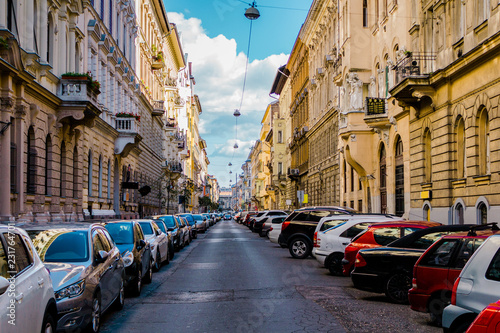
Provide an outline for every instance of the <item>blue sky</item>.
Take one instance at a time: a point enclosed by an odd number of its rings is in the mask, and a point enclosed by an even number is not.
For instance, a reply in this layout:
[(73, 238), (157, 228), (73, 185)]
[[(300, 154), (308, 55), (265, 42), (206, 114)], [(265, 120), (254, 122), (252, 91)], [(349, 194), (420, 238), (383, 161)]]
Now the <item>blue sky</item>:
[[(170, 22), (176, 23), (180, 32), (184, 50), (193, 65), (193, 70), (196, 81), (195, 93), (199, 95), (203, 111), (200, 117), (200, 134), (207, 142), (207, 151), (210, 162), (209, 173), (216, 176), (221, 186), (228, 186), (234, 184), (237, 173), (241, 173), (241, 166), (247, 158), (250, 148), (259, 135), (263, 115), (268, 103), (274, 101), (268, 95), (278, 67), (286, 63), (301, 26), (305, 19), (312, 0), (264, 0), (255, 2), (262, 17), (252, 22), (252, 34), (247, 78), (241, 115), (238, 119), (238, 135), (235, 134), (235, 119), (233, 113), (240, 105), (247, 53), (250, 22), (243, 14), (249, 5), (240, 0), (190, 0), (174, 1), (164, 0)], [(239, 149), (233, 148), (235, 142), (238, 142)], [(229, 161), (234, 166), (228, 167)]]

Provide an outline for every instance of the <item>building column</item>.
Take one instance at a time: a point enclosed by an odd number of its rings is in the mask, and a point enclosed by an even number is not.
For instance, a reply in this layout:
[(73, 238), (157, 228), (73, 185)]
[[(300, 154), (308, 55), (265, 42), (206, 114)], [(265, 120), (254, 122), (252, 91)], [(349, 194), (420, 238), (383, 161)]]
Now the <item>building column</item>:
[[(17, 148), (16, 164), (17, 166), (17, 199), (15, 202), (14, 213), (19, 214), (24, 212), (26, 197), (25, 171), (26, 169), (25, 165), (26, 161), (25, 143), (26, 136), (25, 125), (25, 119), (27, 112), (27, 106), (23, 104), (17, 104), (15, 110), (14, 126), (16, 130), (15, 137), (15, 141)], [(24, 86), (20, 86), (17, 90), (23, 91), (18, 94), (18, 97), (24, 96)]]
[[(12, 127), (9, 127), (0, 137), (0, 157), (0, 170), (3, 170), (0, 174), (0, 183), (3, 184), (0, 188), (0, 221), (10, 220), (12, 216), (10, 198), (11, 158), (11, 135)], [(14, 102), (14, 98), (6, 97), (0, 99), (1, 102), (0, 107), (0, 120), (4, 123), (0, 123), (0, 128), (3, 128), (10, 120), (11, 113)]]

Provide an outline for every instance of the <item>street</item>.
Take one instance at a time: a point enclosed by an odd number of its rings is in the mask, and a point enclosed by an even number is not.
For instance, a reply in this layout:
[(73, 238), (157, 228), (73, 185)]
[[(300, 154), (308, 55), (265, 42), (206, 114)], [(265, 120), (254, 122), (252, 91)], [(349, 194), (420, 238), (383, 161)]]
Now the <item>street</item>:
[(427, 315), (411, 311), (408, 306), (388, 303), (384, 295), (374, 294), (353, 289), (349, 278), (332, 276), (313, 259), (299, 260), (291, 258), (287, 249), (283, 249), (245, 228), (232, 220), (219, 222), (187, 247), (177, 253), (173, 261), (153, 276), (153, 282), (145, 287), (140, 297), (126, 299), (125, 308), (119, 312), (111, 311), (103, 317), (102, 332), (188, 332), (388, 332), (441, 332), (441, 329), (429, 325)]

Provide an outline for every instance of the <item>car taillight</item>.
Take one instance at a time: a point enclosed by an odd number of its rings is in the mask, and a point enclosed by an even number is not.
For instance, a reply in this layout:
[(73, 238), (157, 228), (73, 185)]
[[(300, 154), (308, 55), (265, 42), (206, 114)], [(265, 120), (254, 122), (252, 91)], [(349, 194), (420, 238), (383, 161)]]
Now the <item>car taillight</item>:
[(453, 286), (451, 298), (451, 303), (452, 305), (456, 305), (456, 302), (457, 290), (460, 279), (460, 277), (458, 277), (455, 281), (454, 285)]
[(417, 283), (416, 278), (413, 278), (412, 281), (412, 287), (413, 289), (417, 289)]
[(355, 264), (354, 262), (355, 267), (362, 267), (367, 265), (366, 261), (364, 259), (360, 253), (358, 251), (357, 257), (356, 255)]
[(500, 312), (500, 307), (498, 306), (493, 306), (491, 305), (486, 307), (474, 321), (474, 325), (482, 326), (487, 328), (489, 324), (492, 319), (497, 313), (498, 312)]
[(272, 231), (273, 229), (273, 227), (270, 227), (269, 231)]
[(291, 221), (284, 221), (281, 226), (281, 231), (283, 231), (289, 226), (290, 222)]
[(319, 247), (317, 235), (319, 234), (316, 232), (314, 233), (313, 242), (313, 247)]

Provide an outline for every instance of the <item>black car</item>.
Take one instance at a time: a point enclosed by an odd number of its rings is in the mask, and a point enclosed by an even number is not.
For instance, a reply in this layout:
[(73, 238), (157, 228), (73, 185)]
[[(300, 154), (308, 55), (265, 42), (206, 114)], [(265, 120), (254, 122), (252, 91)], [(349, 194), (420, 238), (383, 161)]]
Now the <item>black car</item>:
[(352, 282), (356, 288), (376, 292), (385, 293), (390, 300), (395, 303), (408, 303), (408, 292), (412, 285), (413, 271), (413, 267), (423, 253), (437, 240), (443, 236), (454, 233), (467, 231), (478, 226), (470, 225), (445, 225), (427, 228), (414, 232), (391, 243), (386, 247), (367, 249), (359, 251), (356, 258), (355, 267), (351, 275)]
[(148, 217), (155, 220), (155, 219), (159, 219), (163, 221), (167, 229), (170, 233), (173, 240), (174, 249), (177, 251), (184, 246), (183, 239), (183, 231), (181, 231), (178, 223), (176, 218), (172, 215), (157, 215), (155, 216)]
[(280, 245), (285, 248), (289, 248), (290, 253), (294, 258), (301, 259), (307, 258), (311, 254), (315, 229), (321, 218), (328, 216), (340, 214), (356, 214), (356, 211), (350, 208), (331, 206), (327, 206), (323, 207), (307, 207), (295, 210), (283, 221), (280, 235), (278, 241)]
[(151, 282), (152, 274), (152, 259), (150, 245), (145, 239), (144, 233), (138, 222), (134, 221), (117, 221), (115, 222), (109, 222), (103, 225), (111, 236), (120, 251), (123, 258), (125, 269), (125, 286), (130, 292), (136, 296), (140, 295), (143, 281), (147, 283)]
[(163, 220), (159, 219), (153, 219), (156, 224), (160, 229), (161, 231), (167, 235), (168, 243), (169, 260), (172, 260), (174, 256), (175, 249), (174, 242), (174, 238), (172, 234), (172, 232), (168, 231), (168, 228)]

